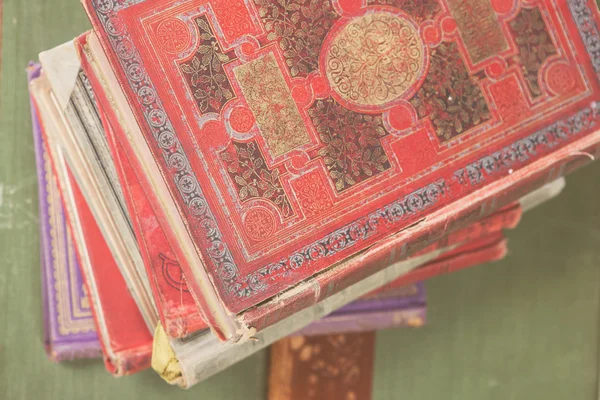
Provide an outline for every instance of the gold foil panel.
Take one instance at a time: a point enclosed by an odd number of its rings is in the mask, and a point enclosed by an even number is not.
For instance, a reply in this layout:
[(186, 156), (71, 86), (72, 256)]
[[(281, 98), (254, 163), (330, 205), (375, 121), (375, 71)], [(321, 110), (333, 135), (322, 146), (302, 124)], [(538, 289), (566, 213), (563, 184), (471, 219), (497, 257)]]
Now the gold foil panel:
[(273, 54), (270, 53), (257, 59), (235, 68), (234, 73), (249, 107), (254, 115), (260, 132), (268, 145), (271, 156), (276, 157), (284, 154), (311, 141), (304, 122), (292, 97), (289, 88)]
[(496, 14), (492, 7), (490, 0), (448, 0), (447, 2), (453, 16), (457, 23), (458, 29), (471, 59), (473, 64), (477, 64), (508, 49), (509, 46), (502, 30)]

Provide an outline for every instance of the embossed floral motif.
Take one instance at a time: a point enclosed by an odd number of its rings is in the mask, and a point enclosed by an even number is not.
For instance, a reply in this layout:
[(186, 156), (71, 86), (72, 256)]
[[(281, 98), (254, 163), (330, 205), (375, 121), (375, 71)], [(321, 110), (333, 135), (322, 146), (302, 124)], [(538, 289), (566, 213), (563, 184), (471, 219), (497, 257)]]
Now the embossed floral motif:
[(546, 59), (556, 53), (556, 49), (549, 34), (540, 9), (536, 7), (532, 9), (523, 8), (515, 19), (509, 24), (519, 50), (518, 62), (522, 67), (528, 86), (532, 95), (537, 97), (543, 94), (538, 81), (539, 72)]
[(442, 142), (449, 140), (463, 133), (489, 119), (490, 113), (486, 100), (477, 82), (477, 78), (470, 75), (461, 58), (459, 50), (455, 43), (443, 43), (432, 52), (430, 69), (423, 85), (411, 102), (417, 111), (419, 118), (429, 117), (434, 125), (438, 136)]
[(215, 13), (223, 33), (228, 40), (231, 41), (254, 31), (251, 18), (247, 7), (243, 0), (211, 0), (210, 2), (211, 6)]
[(256, 207), (248, 211), (244, 219), (244, 223), (246, 232), (250, 238), (257, 241), (261, 241), (267, 239), (272, 236), (275, 231), (275, 220), (271, 212), (261, 207)]
[(500, 115), (506, 123), (514, 123), (525, 118), (529, 112), (529, 107), (523, 95), (518, 82), (515, 76), (510, 76), (490, 86), (490, 91), (493, 97), (496, 106)]
[(188, 45), (191, 39), (191, 34), (185, 23), (175, 17), (162, 22), (158, 27), (157, 30), (158, 43), (168, 52), (177, 53), (184, 50)]
[(310, 138), (305, 123), (291, 94), (282, 70), (272, 52), (234, 68), (234, 73), (246, 101), (255, 118), (259, 130), (266, 143), (266, 149), (272, 157), (278, 157), (294, 149), (310, 142)]
[(402, 17), (389, 12), (378, 12), (351, 19), (333, 39), (326, 56), (326, 74), (333, 90), (344, 100), (360, 106), (380, 106), (400, 97), (412, 87), (420, 78), (424, 64), (424, 56), (423, 45), (416, 27), (409, 21)]
[(410, 15), (419, 23), (425, 20), (432, 19), (442, 10), (438, 0), (368, 0), (368, 5), (387, 5), (399, 8), (400, 9)]
[(305, 77), (311, 72), (318, 69), (318, 57), (325, 37), (335, 21), (339, 17), (334, 11), (330, 1), (314, 0), (254, 0), (257, 6), (259, 14), (267, 32), (267, 39), (271, 41), (278, 41), (291, 73), (293, 77)]
[(255, 198), (263, 198), (270, 201), (277, 206), (284, 218), (292, 215), (292, 210), (286, 194), (280, 180), (280, 171), (276, 168), (272, 170), (268, 169), (261, 152), (255, 142), (243, 143), (233, 141), (227, 150), (220, 155), (226, 166), (229, 174), (237, 190), (240, 201), (246, 201)]
[(327, 169), (329, 176), (335, 184), (336, 191), (341, 192), (390, 168), (390, 163), (380, 143), (380, 139), (388, 134), (383, 125), (381, 116), (361, 114), (348, 110), (332, 99), (317, 101), (309, 111), (311, 117), (324, 147), (317, 154), (322, 157)]
[(321, 176), (318, 172), (312, 171), (300, 177), (294, 181), (294, 189), (301, 207), (307, 217), (311, 217), (327, 210), (333, 205)]
[(191, 89), (196, 102), (202, 113), (213, 112), (220, 112), (225, 103), (234, 97), (231, 85), (223, 69), (223, 65), (231, 60), (228, 55), (223, 53), (219, 44), (205, 16), (201, 16), (196, 19), (196, 23), (200, 29), (200, 43), (196, 53), (191, 60), (180, 65), (180, 68)]

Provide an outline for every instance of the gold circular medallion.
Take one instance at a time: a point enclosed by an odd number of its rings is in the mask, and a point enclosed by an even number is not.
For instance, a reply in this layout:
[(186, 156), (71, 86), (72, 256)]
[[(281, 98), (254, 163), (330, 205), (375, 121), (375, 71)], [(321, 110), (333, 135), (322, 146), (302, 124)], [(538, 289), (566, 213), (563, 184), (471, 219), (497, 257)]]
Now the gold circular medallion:
[(416, 25), (407, 18), (387, 11), (378, 11), (350, 19), (336, 32), (329, 45), (325, 61), (326, 75), (332, 89), (342, 100), (360, 107), (376, 108), (390, 103), (402, 97), (420, 81), (425, 62), (425, 50)]

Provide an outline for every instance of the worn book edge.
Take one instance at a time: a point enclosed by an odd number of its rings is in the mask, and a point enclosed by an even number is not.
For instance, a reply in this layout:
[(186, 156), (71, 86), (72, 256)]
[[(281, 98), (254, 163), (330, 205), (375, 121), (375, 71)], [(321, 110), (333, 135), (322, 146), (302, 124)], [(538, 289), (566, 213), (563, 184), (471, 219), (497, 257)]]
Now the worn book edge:
[[(120, 210), (119, 204), (110, 197), (102, 194), (109, 191), (110, 184), (105, 176), (99, 173), (103, 168), (93, 151), (84, 149), (82, 142), (87, 132), (76, 131), (66, 113), (71, 105), (71, 100), (76, 88), (81, 66), (74, 42), (70, 41), (60, 46), (41, 53), (40, 58), (44, 71), (49, 70), (52, 74), (46, 74), (51, 90), (51, 96), (56, 106), (56, 140), (64, 150), (65, 160), (69, 164), (80, 187), (89, 204), (127, 284), (152, 333), (158, 319), (156, 307), (149, 295), (150, 292), (148, 278), (133, 232), (128, 229), (129, 224), (127, 217), (114, 210)], [(69, 93), (65, 88), (72, 82)], [(79, 127), (85, 130), (85, 125)]]
[[(179, 357), (182, 375), (175, 383), (183, 387), (189, 387), (209, 377), (230, 365), (267, 346), (276, 340), (302, 328), (315, 319), (323, 316), (359, 297), (394, 279), (428, 260), (420, 259), (410, 267), (402, 269), (416, 259), (410, 259), (382, 270), (316, 304), (302, 310), (288, 318), (277, 322), (256, 333), (252, 340), (237, 345), (222, 343), (209, 335), (202, 335), (188, 342), (172, 341), (173, 350)], [(545, 158), (531, 165), (531, 169), (510, 175), (492, 186), (490, 195), (493, 199), (494, 192), (504, 194), (500, 199), (490, 200), (497, 206), (514, 201), (516, 197), (521, 197), (527, 193), (559, 178), (555, 171), (565, 174), (589, 162), (599, 150), (600, 132), (596, 131), (554, 153), (550, 159)], [(400, 233), (385, 244), (369, 249), (367, 257), (376, 258), (375, 253), (389, 253), (390, 249), (403, 247), (405, 233)], [(490, 204), (481, 200), (473, 206), (465, 206), (465, 214), (475, 206), (478, 219), (483, 211), (490, 211)], [(351, 262), (346, 262), (334, 268), (338, 271), (349, 270)], [(364, 254), (352, 261), (356, 264), (364, 265)], [(441, 223), (451, 225), (447, 217), (438, 217)], [(304, 284), (302, 288), (296, 288), (296, 292), (313, 288)], [(352, 288), (362, 288), (353, 293)], [(472, 195), (476, 196), (481, 194), (477, 191)], [(347, 298), (350, 291), (353, 297)], [(521, 194), (519, 190), (527, 190)], [(373, 284), (374, 278), (377, 283)]]
[(86, 236), (82, 229), (82, 226), (74, 197), (71, 179), (62, 150), (53, 135), (53, 131), (57, 119), (55, 103), (50, 94), (51, 90), (48, 80), (43, 76), (31, 82), (29, 86), (34, 105), (40, 115), (43, 138), (51, 160), (52, 168), (55, 174), (56, 182), (60, 189), (65, 215), (72, 232), (82, 272), (88, 292), (94, 316), (94, 320), (104, 355), (104, 359), (107, 370), (115, 376), (120, 376), (133, 373), (150, 365), (151, 343), (124, 350), (113, 351), (111, 335), (107, 327), (107, 317), (102, 306), (99, 302), (99, 295), (88, 250)]
[[(160, 341), (154, 348), (153, 360), (158, 360), (153, 366), (159, 374), (169, 370), (169, 375), (163, 376), (169, 383), (178, 385), (184, 388), (188, 388), (271, 344), (277, 340), (306, 326), (316, 319), (320, 318), (347, 304), (353, 300), (376, 289), (385, 283), (429, 261), (454, 248), (441, 249), (395, 264), (369, 277), (357, 284), (339, 292), (317, 304), (302, 310), (292, 316), (266, 328), (242, 343), (223, 342), (208, 333), (200, 333), (197, 337), (193, 337), (186, 340), (173, 340), (169, 341), (164, 337), (155, 337), (155, 341)], [(173, 351), (178, 358), (174, 360), (167, 351)], [(168, 360), (170, 364), (161, 364), (160, 360)], [(178, 373), (172, 375), (173, 370)]]
[[(62, 234), (71, 235), (53, 224), (61, 224), (62, 208), (60, 197), (56, 195), (58, 189), (52, 187), (55, 183), (51, 165), (42, 137), (42, 129), (33, 98), (30, 101), (33, 130), (33, 137), (38, 178), (39, 209), (40, 217), (40, 251), (44, 329), (44, 345), (49, 358), (57, 362), (72, 360), (78, 358), (93, 358), (102, 356), (101, 347), (95, 330), (93, 317), (90, 312), (88, 319), (78, 319), (78, 323), (73, 322), (69, 307), (64, 307), (64, 288), (59, 280), (64, 272), (57, 269), (67, 267), (58, 261), (60, 249), (56, 248), (55, 237), (57, 228)], [(40, 76), (40, 66), (30, 62), (27, 72), (29, 82)], [(77, 265), (71, 266), (77, 268)]]
[[(238, 338), (245, 335), (244, 331), (235, 321), (234, 317), (226, 311), (209, 277), (190, 237), (186, 235), (178, 236), (179, 242), (178, 250), (180, 251), (178, 258), (185, 261), (182, 266), (194, 269), (194, 280), (188, 280), (188, 284), (197, 286), (191, 293), (202, 293), (202, 298), (195, 298), (204, 317), (218, 337), (223, 340)], [(113, 72), (95, 33), (91, 32), (88, 36), (88, 43), (95, 65), (96, 76), (100, 81), (105, 90), (105, 95), (113, 106), (111, 110), (114, 114), (129, 141), (142, 138), (138, 125), (131, 119), (132, 113), (130, 106), (121, 91), (113, 89), (118, 88), (117, 79)], [(138, 151), (148, 145), (138, 140), (135, 145), (130, 142), (131, 147), (135, 149), (136, 157), (139, 163), (149, 167), (145, 171), (146, 182), (152, 189), (153, 193), (168, 193), (166, 185), (158, 168), (153, 162), (151, 155), (142, 156)], [(176, 235), (175, 231), (186, 231), (183, 221), (177, 209), (163, 197), (157, 195), (149, 200), (161, 210), (164, 220), (162, 225), (168, 235)]]

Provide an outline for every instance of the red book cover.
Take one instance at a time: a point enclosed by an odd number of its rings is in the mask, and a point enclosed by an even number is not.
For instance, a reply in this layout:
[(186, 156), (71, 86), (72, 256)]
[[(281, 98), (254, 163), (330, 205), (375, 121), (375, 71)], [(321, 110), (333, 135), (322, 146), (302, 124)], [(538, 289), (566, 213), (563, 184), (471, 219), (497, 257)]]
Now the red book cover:
[[(122, 147), (114, 136), (113, 127), (104, 112), (110, 110), (110, 105), (84, 50), (85, 44), (85, 35), (77, 39), (83, 67), (97, 94), (96, 98), (99, 103), (106, 134), (113, 149), (114, 157), (128, 204), (140, 245), (152, 282), (155, 298), (162, 306), (158, 308), (161, 315), (161, 320), (169, 337), (181, 337), (208, 327), (201, 318), (183, 277), (178, 263), (154, 214), (146, 196), (147, 186), (140, 184), (131, 163)], [(469, 227), (455, 233), (449, 238), (428, 248), (425, 252), (454, 243), (472, 241), (484, 235), (515, 227), (521, 216), (521, 209), (518, 204), (514, 204), (482, 220), (472, 223)], [(395, 288), (399, 285), (391, 284), (390, 288)]]
[[(109, 141), (113, 147), (114, 158), (118, 168), (130, 209), (139, 243), (145, 258), (146, 265), (150, 267), (148, 271), (151, 277), (155, 298), (161, 304), (159, 308), (162, 323), (170, 337), (181, 337), (207, 327), (206, 323), (201, 319), (177, 261), (154, 215), (146, 196), (144, 185), (140, 184), (131, 163), (122, 147), (118, 144), (109, 120), (104, 114), (104, 110), (110, 110), (110, 105), (90, 64), (84, 51), (85, 35), (77, 39), (83, 66), (92, 85), (96, 90), (104, 125)], [(447, 246), (449, 242), (474, 241), (479, 237), (516, 226), (521, 216), (521, 209), (518, 204), (514, 204), (482, 220), (472, 224), (467, 228), (453, 234), (452, 237), (427, 249), (427, 251), (434, 250), (434, 247)], [(488, 248), (485, 254), (473, 254), (470, 261), (466, 255), (458, 258), (463, 268), (474, 265), (475, 259), (482, 263), (500, 257), (500, 251), (492, 252)], [(439, 266), (429, 265), (427, 269), (430, 276), (436, 271), (443, 271)], [(413, 274), (399, 280), (415, 282)], [(394, 282), (388, 286), (390, 290), (402, 285)], [(424, 274), (423, 270), (418, 274)]]
[[(154, 213), (147, 199), (144, 188), (138, 180), (121, 147), (113, 141), (113, 149), (126, 191), (125, 195), (130, 203), (130, 212), (143, 256), (151, 278), (154, 298), (158, 300), (160, 305), (158, 309), (161, 316), (161, 321), (165, 330), (170, 337), (177, 338), (183, 337), (209, 327), (201, 317), (195, 302), (190, 292), (178, 262)], [(111, 136), (112, 132), (107, 132), (107, 136)]]
[[(105, 363), (108, 371), (117, 376), (127, 375), (135, 373), (150, 367), (153, 339), (131, 295), (106, 243), (89, 207), (74, 178), (69, 171), (69, 184), (72, 189), (72, 193), (77, 216), (69, 216), (71, 224), (78, 223), (85, 238), (86, 250), (78, 249), (78, 253), (85, 252), (91, 265), (93, 277), (89, 275), (89, 271), (83, 271), (84, 279), (88, 288), (88, 293), (95, 293), (92, 303), (95, 308), (95, 317), (97, 329), (103, 346)], [(96, 289), (92, 291), (89, 286), (93, 284)]]
[[(177, 2), (166, 0), (84, 0), (86, 7), (116, 78), (110, 89), (123, 91), (119, 107), (124, 114), (132, 153), (151, 182), (156, 201), (155, 211), (187, 278), (189, 287), (208, 322), (221, 338), (235, 338), (253, 328), (261, 329), (380, 270), (397, 257), (404, 258), (548, 181), (586, 159), (582, 152), (597, 150), (600, 57), (594, 45), (599, 39), (597, 6), (590, 0), (491, 1), (487, 0), (361, 1), (192, 0)], [(286, 297), (286, 290), (310, 279), (306, 292)], [(277, 318), (267, 318), (277, 304), (284, 308)], [(351, 261), (342, 272), (332, 267), (343, 261)]]

